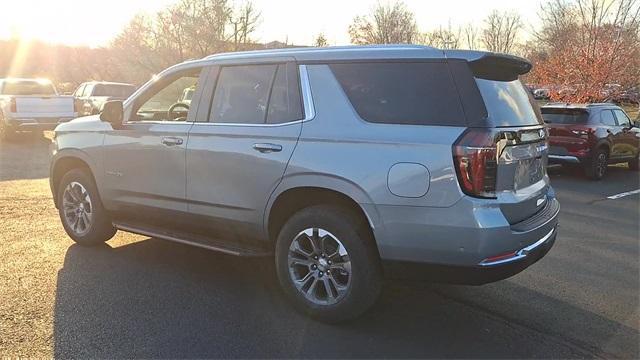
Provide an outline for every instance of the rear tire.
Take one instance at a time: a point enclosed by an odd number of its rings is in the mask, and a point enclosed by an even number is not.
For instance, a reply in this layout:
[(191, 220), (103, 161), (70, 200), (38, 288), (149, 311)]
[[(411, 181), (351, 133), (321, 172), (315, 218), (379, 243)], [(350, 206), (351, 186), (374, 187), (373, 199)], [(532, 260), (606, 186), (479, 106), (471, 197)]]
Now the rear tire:
[(279, 281), (285, 293), (297, 309), (313, 318), (324, 322), (333, 323), (352, 319), (362, 314), (374, 304), (379, 296), (382, 285), (382, 270), (379, 257), (367, 223), (346, 209), (328, 205), (317, 205), (300, 210), (289, 219), (280, 231), (276, 245), (276, 265)]
[(601, 148), (596, 150), (593, 156), (585, 168), (585, 174), (589, 179), (597, 181), (601, 180), (605, 176), (607, 168), (608, 160), (608, 152), (604, 149)]
[(95, 184), (87, 170), (81, 169), (72, 169), (64, 175), (58, 187), (58, 200), (59, 214), (64, 228), (68, 235), (77, 243), (81, 245), (90, 246), (101, 244), (112, 238), (116, 232), (108, 215), (102, 204)]
[(637, 171), (640, 170), (640, 154), (636, 159), (629, 161), (628, 164), (629, 169), (633, 171)]

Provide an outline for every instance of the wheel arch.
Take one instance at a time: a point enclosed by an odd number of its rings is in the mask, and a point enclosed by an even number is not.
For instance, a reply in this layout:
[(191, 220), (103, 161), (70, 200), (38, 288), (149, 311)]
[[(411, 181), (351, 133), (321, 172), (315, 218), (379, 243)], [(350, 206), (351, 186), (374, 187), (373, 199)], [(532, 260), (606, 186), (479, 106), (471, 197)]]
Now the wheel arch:
[(81, 168), (87, 169), (88, 173), (91, 177), (96, 185), (97, 185), (96, 179), (94, 174), (95, 166), (88, 155), (81, 150), (73, 149), (67, 149), (59, 152), (54, 155), (51, 161), (50, 173), (50, 177), (49, 177), (51, 190), (56, 208), (59, 206), (57, 196), (60, 183), (64, 175), (72, 169)]
[(297, 211), (309, 206), (321, 204), (337, 205), (348, 209), (361, 218), (367, 224), (375, 243), (376, 233), (380, 231), (379, 216), (374, 206), (363, 207), (362, 204), (373, 204), (367, 194), (355, 184), (341, 178), (314, 174), (299, 176), (283, 181), (272, 195), (267, 205), (264, 220), (265, 234), (274, 243), (280, 230), (288, 218)]

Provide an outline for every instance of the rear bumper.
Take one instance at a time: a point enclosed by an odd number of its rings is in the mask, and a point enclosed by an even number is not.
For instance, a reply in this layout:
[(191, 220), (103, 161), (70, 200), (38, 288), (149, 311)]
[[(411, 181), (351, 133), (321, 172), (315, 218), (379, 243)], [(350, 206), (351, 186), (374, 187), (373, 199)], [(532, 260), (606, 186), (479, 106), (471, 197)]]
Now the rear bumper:
[(548, 157), (549, 159), (549, 163), (556, 164), (580, 164), (590, 157), (591, 151), (591, 145), (587, 140), (581, 139), (572, 139), (563, 141), (556, 139), (551, 139), (554, 141), (550, 141), (549, 153)]
[[(523, 270), (545, 255), (555, 241), (560, 207), (552, 188), (548, 187), (547, 192), (533, 199), (546, 199), (545, 205), (535, 214), (516, 223), (509, 223), (500, 207), (500, 202), (466, 198), (449, 208), (393, 207), (377, 206), (382, 222), (373, 228), (381, 258), (385, 266), (385, 273), (392, 277), (412, 278), (416, 276), (432, 281), (471, 284), (480, 284), (506, 278)], [(410, 271), (398, 271), (403, 269)]]
[(460, 266), (398, 261), (383, 261), (385, 276), (391, 278), (398, 278), (456, 284), (473, 285), (480, 285), (506, 279), (519, 273), (535, 263), (547, 254), (556, 241), (557, 229), (553, 228), (551, 232), (531, 245), (518, 251), (518, 256), (507, 259), (489, 263), (480, 263), (475, 266)]

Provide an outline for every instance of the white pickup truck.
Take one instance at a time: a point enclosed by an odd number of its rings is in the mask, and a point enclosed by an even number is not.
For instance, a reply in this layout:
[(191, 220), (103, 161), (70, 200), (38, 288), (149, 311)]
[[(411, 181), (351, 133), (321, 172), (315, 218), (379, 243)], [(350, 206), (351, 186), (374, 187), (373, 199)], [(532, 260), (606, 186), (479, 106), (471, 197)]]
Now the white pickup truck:
[(10, 139), (19, 131), (31, 131), (52, 130), (60, 123), (65, 122), (77, 117), (75, 99), (71, 96), (59, 96), (52, 82), (42, 79), (30, 79), (9, 78), (0, 80), (0, 139)]

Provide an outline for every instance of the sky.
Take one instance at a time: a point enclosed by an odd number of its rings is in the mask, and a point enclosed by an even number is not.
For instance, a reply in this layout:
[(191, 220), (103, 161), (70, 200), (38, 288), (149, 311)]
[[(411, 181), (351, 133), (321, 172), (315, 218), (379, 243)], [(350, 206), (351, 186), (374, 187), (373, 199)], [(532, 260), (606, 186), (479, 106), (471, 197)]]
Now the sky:
[[(13, 37), (42, 40), (49, 43), (97, 47), (107, 45), (130, 20), (134, 15), (140, 12), (154, 14), (177, 0), (3, 0), (0, 15), (0, 39)], [(378, 4), (379, 0), (253, 0), (254, 5), (262, 12), (262, 19), (254, 36), (257, 41), (267, 42), (276, 40), (298, 45), (311, 45), (318, 33), (324, 33), (331, 45), (344, 45), (349, 43), (348, 26), (355, 16), (369, 13)], [(405, 0), (407, 7), (415, 13), (420, 31), (427, 31), (446, 26), (450, 23), (453, 27), (470, 23), (481, 25), (482, 21), (493, 9), (517, 11), (527, 24), (534, 24), (541, 0)], [(239, 4), (244, 0), (235, 0)]]

